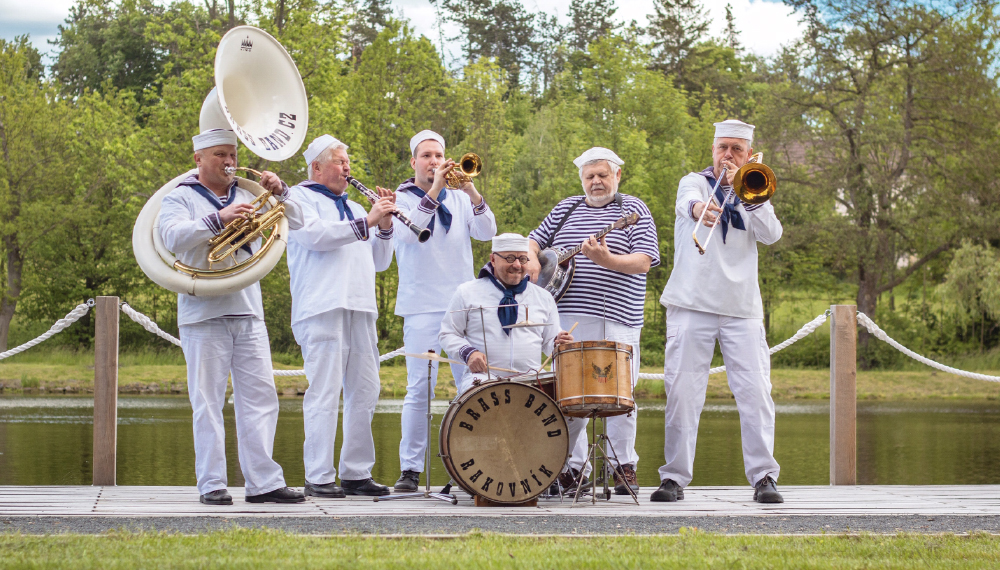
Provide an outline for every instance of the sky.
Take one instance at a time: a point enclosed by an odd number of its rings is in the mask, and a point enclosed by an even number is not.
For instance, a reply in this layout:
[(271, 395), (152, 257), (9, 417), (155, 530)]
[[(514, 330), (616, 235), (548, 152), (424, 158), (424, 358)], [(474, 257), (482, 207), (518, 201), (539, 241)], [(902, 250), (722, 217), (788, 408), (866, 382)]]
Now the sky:
[[(724, 25), (725, 5), (731, 3), (743, 45), (751, 52), (765, 56), (774, 55), (781, 45), (789, 43), (801, 35), (802, 29), (797, 16), (784, 4), (771, 0), (701, 0), (712, 19), (711, 34), (719, 36)], [(46, 42), (57, 37), (58, 27), (67, 17), (74, 0), (48, 0), (41, 2), (26, 0), (0, 0), (0, 37), (10, 40), (19, 35), (30, 34), (32, 43), (45, 54), (49, 54), (53, 48)], [(397, 11), (409, 20), (416, 30), (438, 43), (434, 9), (428, 0), (393, 0)], [(647, 15), (653, 11), (653, 0), (617, 0), (616, 18), (623, 23), (635, 19), (642, 27), (646, 24)], [(532, 12), (542, 11), (557, 15), (565, 24), (570, 0), (519, 0)], [(457, 56), (457, 46), (445, 46), (451, 57)]]

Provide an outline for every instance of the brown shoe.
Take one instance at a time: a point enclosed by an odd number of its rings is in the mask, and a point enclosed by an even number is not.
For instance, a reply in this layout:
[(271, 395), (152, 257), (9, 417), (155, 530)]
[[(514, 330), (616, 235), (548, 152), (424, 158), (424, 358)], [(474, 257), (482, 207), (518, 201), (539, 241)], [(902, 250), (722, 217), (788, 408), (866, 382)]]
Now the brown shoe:
[(629, 495), (629, 488), (636, 494), (639, 490), (635, 469), (632, 465), (622, 465), (615, 471), (615, 495)]
[(572, 472), (568, 471), (561, 472), (550, 488), (549, 495), (558, 495), (561, 487), (563, 494), (571, 491), (575, 492), (580, 481), (579, 480), (582, 476), (582, 484), (585, 485), (589, 482), (588, 478), (579, 471), (575, 469), (571, 469)]

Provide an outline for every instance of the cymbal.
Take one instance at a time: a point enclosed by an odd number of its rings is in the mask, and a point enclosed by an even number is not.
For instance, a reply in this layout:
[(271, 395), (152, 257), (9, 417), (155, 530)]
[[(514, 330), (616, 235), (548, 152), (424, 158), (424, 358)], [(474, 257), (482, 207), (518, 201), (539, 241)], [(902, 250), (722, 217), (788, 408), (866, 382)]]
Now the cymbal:
[(465, 363), (460, 361), (455, 360), (440, 356), (438, 354), (431, 352), (424, 353), (404, 353), (404, 357), (410, 357), (438, 362), (450, 363), (455, 364), (465, 365)]
[(506, 329), (519, 328), (532, 328), (549, 326), (551, 323), (536, 323), (528, 320), (522, 322), (503, 326), (502, 328)]

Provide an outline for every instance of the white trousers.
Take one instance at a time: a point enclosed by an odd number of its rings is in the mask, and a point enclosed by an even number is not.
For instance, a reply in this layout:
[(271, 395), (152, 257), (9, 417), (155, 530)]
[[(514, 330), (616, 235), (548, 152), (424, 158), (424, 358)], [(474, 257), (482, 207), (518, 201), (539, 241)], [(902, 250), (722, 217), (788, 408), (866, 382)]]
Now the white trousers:
[[(560, 316), (562, 330), (569, 330), (575, 323), (579, 323), (573, 333), (574, 341), (606, 340), (619, 342), (630, 345), (633, 351), (632, 382), (633, 389), (638, 379), (640, 348), (639, 344), (641, 327), (630, 327), (614, 321), (590, 316), (566, 314)], [(629, 414), (604, 418), (611, 448), (604, 450), (616, 468), (619, 464), (636, 466), (639, 459), (635, 449), (635, 442), (637, 430), (637, 410)], [(592, 466), (586, 465), (588, 436), (587, 429), (590, 419), (566, 417), (571, 446), (571, 456), (567, 462), (567, 467), (588, 473)]]
[(223, 409), (228, 378), (232, 373), (239, 462), (245, 481), (246, 495), (262, 494), (285, 486), (282, 469), (272, 458), (273, 446), (278, 414), (278, 400), (273, 377), (268, 335), (264, 322), (253, 317), (222, 317), (180, 327), (180, 337), (187, 366), (188, 390), (193, 412), (193, 426), (196, 460), (196, 473), (199, 493), (204, 494), (227, 487), (227, 477)]
[[(406, 361), (407, 371), (407, 391), (403, 405), (401, 421), (402, 434), (399, 451), (401, 470), (424, 472), (424, 456), (427, 443), (426, 415), (428, 408), (428, 360), (407, 357)], [(407, 353), (419, 353), (434, 350), (440, 352), (440, 345), (438, 339), (441, 323), (445, 313), (439, 312), (404, 316), (404, 345)], [(451, 369), (457, 385), (461, 382), (466, 369), (464, 365), (451, 364)], [(436, 387), (438, 363), (433, 362), (430, 377), (432, 388)], [(458, 355), (447, 355), (457, 360)]]
[(661, 480), (671, 479), (683, 487), (692, 481), (699, 418), (705, 402), (710, 367), (716, 341), (719, 342), (727, 370), (728, 382), (736, 401), (740, 418), (742, 446), (746, 477), (752, 486), (768, 475), (777, 480), (780, 468), (773, 456), (775, 413), (770, 380), (770, 358), (762, 319), (737, 318), (668, 306), (665, 363), (665, 387), (667, 398), (665, 409), (665, 465), (658, 470)]
[(370, 478), (375, 461), (375, 448), (372, 430), (372, 422), (380, 391), (379, 360), (375, 313), (342, 309), (336, 309), (306, 319), (293, 325), (293, 333), (302, 350), (306, 375), (309, 385), (303, 400), (303, 412), (305, 437), (303, 452), (306, 481), (318, 485), (332, 483), (336, 481), (335, 450), (341, 389), (344, 394), (343, 438), (340, 455), (339, 469), (341, 480), (361, 480)]

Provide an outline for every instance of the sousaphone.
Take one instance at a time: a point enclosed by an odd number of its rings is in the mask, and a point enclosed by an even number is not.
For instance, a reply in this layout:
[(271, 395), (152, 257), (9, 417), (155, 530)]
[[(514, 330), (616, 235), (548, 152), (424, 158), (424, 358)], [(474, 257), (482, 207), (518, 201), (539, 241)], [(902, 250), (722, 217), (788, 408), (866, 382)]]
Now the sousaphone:
[[(250, 26), (232, 28), (222, 39), (217, 50), (214, 69), (216, 85), (203, 103), (199, 123), (201, 132), (211, 129), (232, 129), (249, 150), (268, 161), (282, 161), (294, 155), (303, 143), (308, 125), (308, 101), (301, 77), (293, 60), (277, 40), (263, 30)], [(171, 291), (197, 296), (223, 295), (238, 291), (262, 279), (282, 257), (287, 241), (288, 230), (287, 221), (281, 213), (282, 206), (263, 187), (249, 179), (237, 178), (238, 185), (254, 194), (258, 200), (254, 207), (270, 206), (265, 222), (249, 220), (246, 228), (231, 228), (228, 233), (232, 240), (249, 241), (263, 237), (262, 246), (249, 258), (236, 263), (235, 253), (231, 258), (207, 260), (208, 269), (185, 266), (165, 247), (160, 236), (158, 220), (162, 200), (186, 178), (198, 171), (193, 169), (178, 176), (159, 189), (146, 203), (136, 221), (133, 233), (133, 250), (140, 267), (151, 280)], [(221, 243), (221, 251), (235, 251), (231, 244)]]

